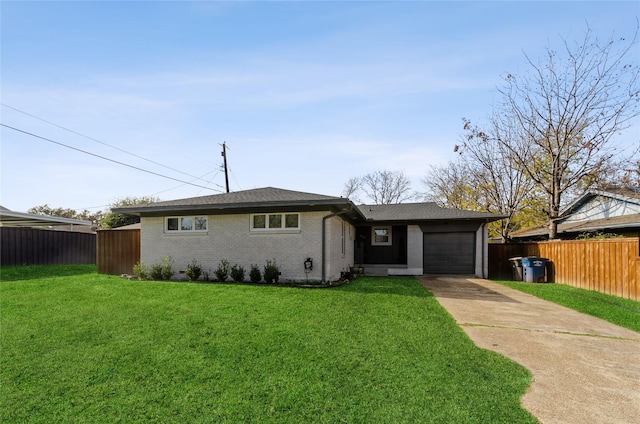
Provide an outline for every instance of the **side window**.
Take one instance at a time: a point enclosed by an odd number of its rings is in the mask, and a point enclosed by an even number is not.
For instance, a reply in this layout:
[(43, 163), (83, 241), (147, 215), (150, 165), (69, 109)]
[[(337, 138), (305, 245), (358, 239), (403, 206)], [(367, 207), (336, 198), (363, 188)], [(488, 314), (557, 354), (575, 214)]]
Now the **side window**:
[(278, 229), (282, 228), (282, 215), (280, 214), (270, 214), (269, 217), (269, 228), (272, 229)]
[(372, 226), (371, 243), (374, 246), (388, 246), (392, 245), (392, 231), (391, 226)]
[(177, 218), (168, 218), (167, 221), (167, 228), (166, 226), (167, 231), (178, 231), (178, 223), (179, 219)]
[(264, 215), (253, 215), (252, 220), (252, 228), (257, 229), (265, 229), (266, 227), (266, 216)]
[(255, 214), (251, 215), (251, 231), (266, 231), (289, 230), (300, 230), (300, 213), (271, 213), (269, 214)]
[(208, 229), (208, 216), (186, 216), (184, 217), (167, 217), (165, 220), (165, 233), (183, 233), (206, 232)]
[(295, 229), (299, 228), (299, 214), (295, 213), (291, 214), (285, 214), (285, 228), (295, 228)]

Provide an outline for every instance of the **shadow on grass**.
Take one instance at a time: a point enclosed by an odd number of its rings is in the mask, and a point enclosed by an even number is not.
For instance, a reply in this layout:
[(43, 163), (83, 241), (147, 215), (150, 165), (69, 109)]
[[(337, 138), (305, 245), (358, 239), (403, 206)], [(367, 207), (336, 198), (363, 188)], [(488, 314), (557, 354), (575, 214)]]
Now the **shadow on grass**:
[(416, 297), (433, 297), (433, 294), (423, 288), (415, 277), (360, 277), (348, 284), (335, 288), (337, 290), (348, 292), (370, 294), (381, 294), (396, 295)]
[(37, 279), (42, 279), (55, 277), (76, 276), (96, 273), (98, 268), (94, 265), (26, 265), (22, 266), (8, 266), (0, 267), (0, 281), (23, 281)]

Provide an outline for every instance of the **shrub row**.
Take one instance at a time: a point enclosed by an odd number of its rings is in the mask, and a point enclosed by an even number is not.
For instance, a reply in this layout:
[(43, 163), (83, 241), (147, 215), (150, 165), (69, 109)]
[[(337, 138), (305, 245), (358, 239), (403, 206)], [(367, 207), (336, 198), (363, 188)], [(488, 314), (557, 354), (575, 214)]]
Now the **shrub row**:
[(145, 280), (149, 279), (154, 280), (170, 280), (174, 273), (172, 269), (173, 264), (173, 260), (171, 256), (168, 256), (161, 258), (161, 262), (153, 264), (149, 267), (140, 261), (134, 265), (133, 270), (134, 275), (140, 280)]
[[(134, 275), (140, 280), (168, 280), (172, 277), (174, 273), (172, 269), (173, 262), (172, 257), (168, 256), (162, 258), (160, 263), (153, 264), (149, 267), (140, 261), (134, 266), (133, 271)], [(267, 260), (262, 273), (257, 264), (252, 264), (249, 273), (249, 278), (252, 283), (257, 283), (263, 280), (268, 283), (277, 283), (279, 279), (280, 271), (275, 259), (271, 260)], [(244, 282), (246, 273), (244, 267), (237, 264), (231, 265), (228, 260), (222, 259), (213, 273), (217, 282), (225, 282), (230, 276), (234, 282)], [(185, 275), (189, 281), (198, 281), (201, 277), (205, 281), (209, 281), (209, 273), (205, 271), (196, 259), (192, 259), (187, 266), (185, 271)]]

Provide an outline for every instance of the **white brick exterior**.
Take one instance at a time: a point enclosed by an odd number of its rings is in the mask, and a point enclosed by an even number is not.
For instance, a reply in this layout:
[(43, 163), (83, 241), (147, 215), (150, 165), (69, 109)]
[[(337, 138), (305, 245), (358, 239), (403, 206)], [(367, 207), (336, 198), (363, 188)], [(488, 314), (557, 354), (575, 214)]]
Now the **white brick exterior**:
[[(308, 276), (308, 280), (318, 281), (322, 279), (322, 233), (323, 217), (330, 215), (329, 211), (300, 213), (300, 229), (295, 231), (262, 232), (250, 231), (250, 214), (216, 215), (208, 215), (208, 231), (203, 233), (181, 234), (165, 233), (165, 217), (141, 217), (141, 261), (147, 265), (158, 263), (163, 256), (172, 256), (174, 263), (173, 268), (175, 272), (174, 278), (184, 278), (184, 271), (191, 260), (196, 259), (211, 276), (221, 260), (226, 259), (232, 265), (237, 264), (244, 267), (247, 281), (251, 264), (257, 264), (262, 273), (266, 261), (274, 259), (280, 268), (282, 281), (304, 281)], [(334, 280), (340, 277), (340, 271), (351, 265), (353, 258), (353, 242), (354, 228), (339, 217), (333, 217), (326, 220), (326, 280)], [(304, 262), (307, 257), (313, 259), (313, 269), (307, 276), (304, 271)], [(347, 227), (344, 253), (342, 247), (342, 222)]]
[(339, 279), (341, 272), (347, 270), (353, 265), (355, 228), (350, 224), (339, 217), (332, 217), (326, 221), (326, 257), (327, 259), (325, 273), (325, 280), (330, 281), (335, 281)]
[(475, 252), (476, 252), (475, 261), (475, 276), (481, 278), (487, 278), (488, 276), (488, 229), (486, 225), (481, 225), (476, 231), (476, 235), (475, 239), (476, 243)]

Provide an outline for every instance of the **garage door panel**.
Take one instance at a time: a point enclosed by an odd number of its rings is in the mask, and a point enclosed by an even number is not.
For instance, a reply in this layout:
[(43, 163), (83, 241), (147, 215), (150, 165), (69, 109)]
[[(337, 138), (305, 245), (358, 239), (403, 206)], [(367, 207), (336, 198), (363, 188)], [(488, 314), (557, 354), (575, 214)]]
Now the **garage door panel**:
[(473, 274), (475, 270), (474, 262), (475, 256), (475, 232), (458, 232), (456, 233), (424, 233), (424, 272), (428, 274)]

